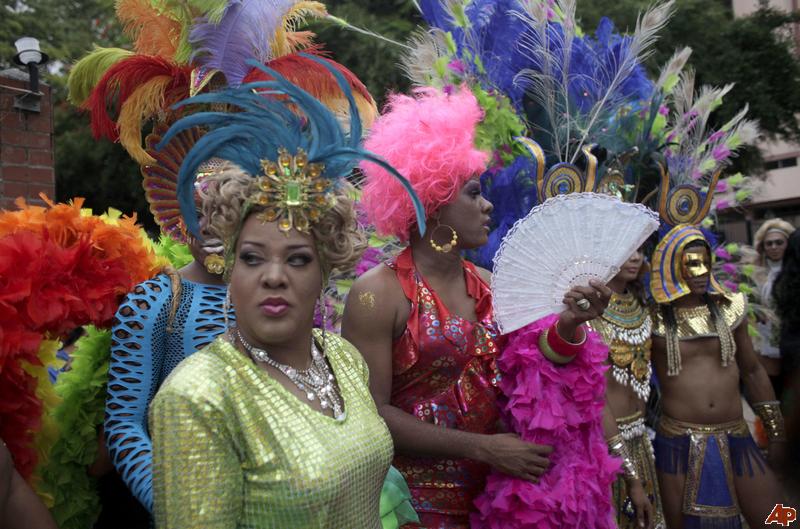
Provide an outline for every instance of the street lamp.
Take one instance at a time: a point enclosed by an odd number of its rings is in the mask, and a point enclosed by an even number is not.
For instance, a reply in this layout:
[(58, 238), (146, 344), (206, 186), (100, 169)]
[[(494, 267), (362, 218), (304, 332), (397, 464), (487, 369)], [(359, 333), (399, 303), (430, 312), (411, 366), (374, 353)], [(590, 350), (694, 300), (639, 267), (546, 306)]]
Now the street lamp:
[(27, 67), (29, 75), (29, 88), (32, 93), (39, 94), (39, 77), (38, 66), (46, 63), (50, 58), (40, 50), (38, 39), (31, 37), (22, 37), (15, 42), (17, 53), (13, 59), (16, 64)]

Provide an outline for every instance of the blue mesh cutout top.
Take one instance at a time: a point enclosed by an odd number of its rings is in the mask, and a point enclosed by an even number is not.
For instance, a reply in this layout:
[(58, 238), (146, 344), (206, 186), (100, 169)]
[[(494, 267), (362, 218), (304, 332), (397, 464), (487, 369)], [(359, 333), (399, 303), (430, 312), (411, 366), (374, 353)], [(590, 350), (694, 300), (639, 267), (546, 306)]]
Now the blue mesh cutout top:
[[(117, 312), (117, 322), (112, 331), (112, 341), (105, 423), (106, 442), (114, 465), (124, 481), (139, 501), (152, 513), (152, 445), (147, 426), (147, 415), (149, 404), (164, 380), (182, 360), (210, 343), (225, 330), (223, 310), (226, 287), (196, 283), (183, 279), (180, 303), (173, 320), (171, 333), (167, 331), (172, 295), (169, 275), (161, 274), (138, 285), (127, 297)], [(233, 320), (233, 310), (228, 316)]]

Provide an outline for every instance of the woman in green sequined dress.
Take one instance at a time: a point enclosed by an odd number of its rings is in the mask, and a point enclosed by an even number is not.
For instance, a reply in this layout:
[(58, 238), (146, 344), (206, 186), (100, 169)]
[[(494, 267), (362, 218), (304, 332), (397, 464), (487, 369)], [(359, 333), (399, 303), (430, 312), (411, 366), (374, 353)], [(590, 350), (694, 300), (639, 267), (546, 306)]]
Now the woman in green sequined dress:
[[(272, 80), (188, 100), (239, 107), (240, 113), (200, 112), (177, 122), (164, 139), (199, 124), (209, 130), (187, 156), (181, 168), (181, 183), (190, 191), (197, 164), (213, 156), (233, 161), (205, 180), (205, 213), (225, 244), (225, 276), (237, 326), (180, 364), (160, 388), (149, 414), (153, 445), (154, 512), (157, 528), (280, 528), (379, 529), (382, 525), (382, 489), (394, 451), (388, 428), (378, 414), (368, 388), (368, 368), (358, 351), (344, 339), (313, 327), (315, 307), (328, 273), (353, 267), (366, 245), (365, 236), (358, 231), (350, 186), (345, 179), (357, 158), (380, 161), (359, 147), (360, 121), (352, 99), (349, 135), (341, 131), (335, 117), (316, 100), (267, 67), (260, 67)], [(187, 199), (183, 213), (189, 228), (197, 228), (193, 208)], [(346, 94), (346, 84), (337, 72), (331, 71)], [(404, 520), (416, 519), (413, 509)], [(267, 98), (253, 92), (264, 89)]]

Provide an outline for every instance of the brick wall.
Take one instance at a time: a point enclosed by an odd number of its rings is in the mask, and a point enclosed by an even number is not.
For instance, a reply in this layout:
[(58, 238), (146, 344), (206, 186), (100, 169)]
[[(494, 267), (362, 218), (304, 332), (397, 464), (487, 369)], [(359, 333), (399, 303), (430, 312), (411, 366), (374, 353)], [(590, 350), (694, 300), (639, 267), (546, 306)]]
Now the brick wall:
[(0, 208), (10, 208), (17, 197), (24, 197), (30, 202), (40, 203), (39, 193), (43, 192), (51, 199), (55, 197), (55, 183), (53, 150), (53, 119), (51, 93), (50, 87), (40, 82), (40, 90), (43, 94), (39, 113), (27, 112), (14, 108), (14, 97), (23, 93), (28, 87), (28, 74), (17, 69), (0, 71)]

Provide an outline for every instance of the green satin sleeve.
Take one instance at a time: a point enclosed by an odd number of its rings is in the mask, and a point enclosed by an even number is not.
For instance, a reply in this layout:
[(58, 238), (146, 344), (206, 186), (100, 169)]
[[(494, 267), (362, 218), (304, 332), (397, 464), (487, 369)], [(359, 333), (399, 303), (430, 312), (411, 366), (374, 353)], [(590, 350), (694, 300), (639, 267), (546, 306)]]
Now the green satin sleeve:
[(411, 503), (411, 494), (406, 482), (401, 473), (393, 466), (391, 466), (383, 484), (380, 500), (380, 512), (382, 529), (399, 529), (402, 525), (413, 522), (419, 523), (419, 519)]

